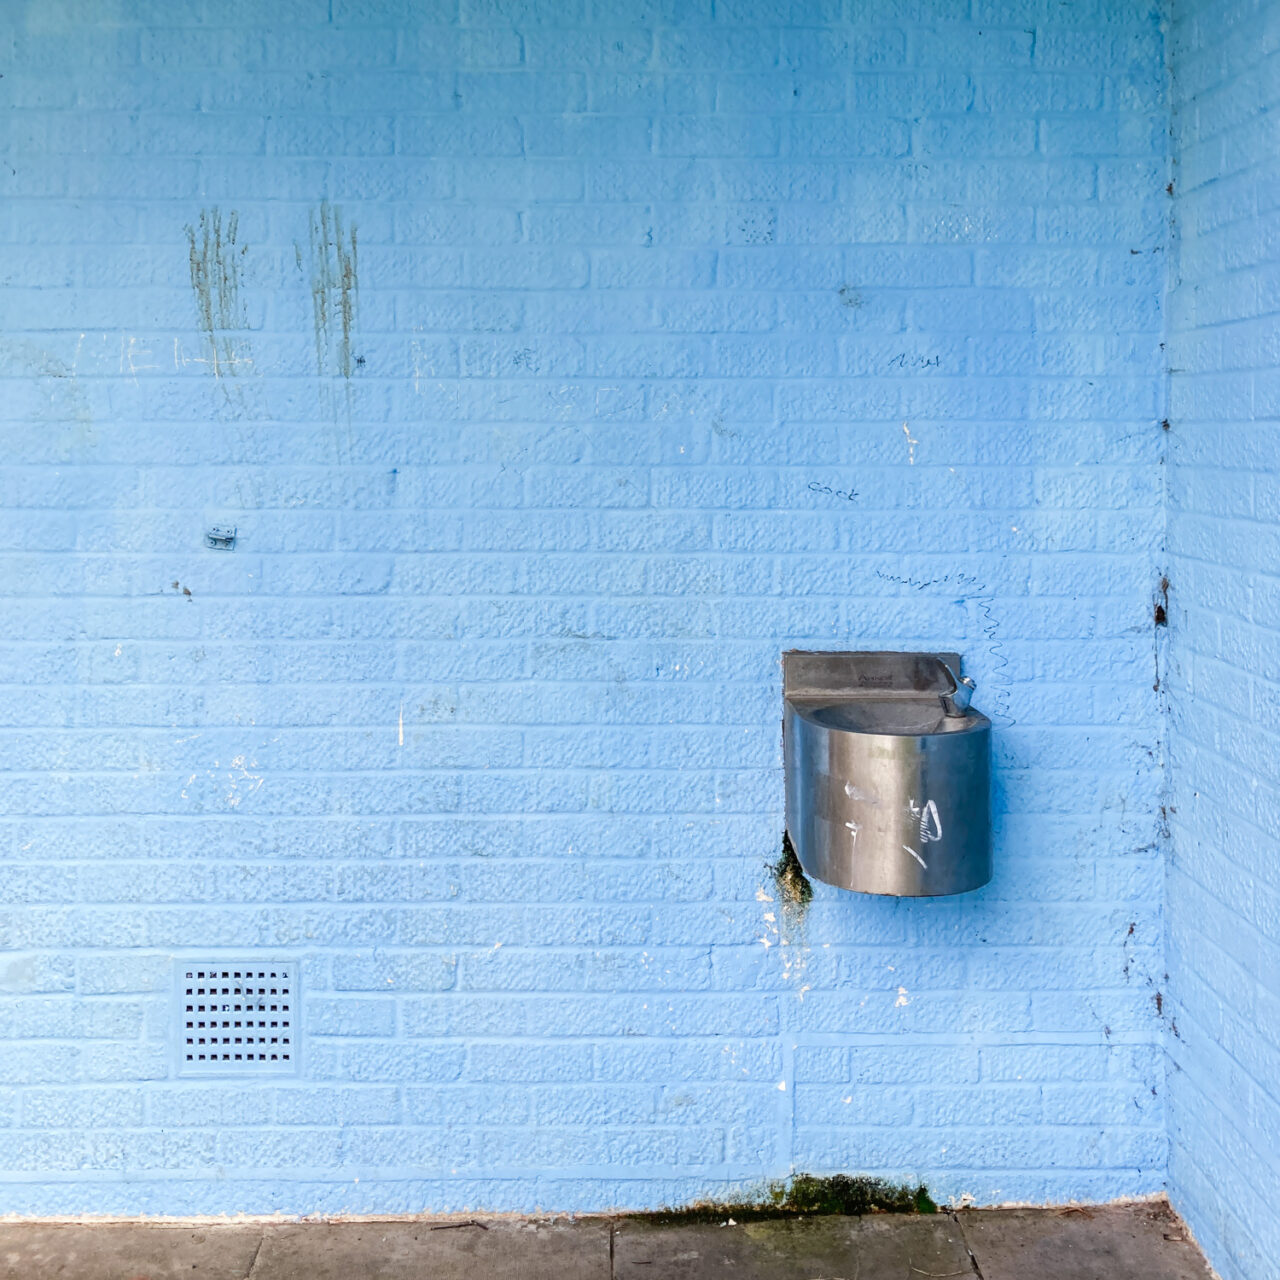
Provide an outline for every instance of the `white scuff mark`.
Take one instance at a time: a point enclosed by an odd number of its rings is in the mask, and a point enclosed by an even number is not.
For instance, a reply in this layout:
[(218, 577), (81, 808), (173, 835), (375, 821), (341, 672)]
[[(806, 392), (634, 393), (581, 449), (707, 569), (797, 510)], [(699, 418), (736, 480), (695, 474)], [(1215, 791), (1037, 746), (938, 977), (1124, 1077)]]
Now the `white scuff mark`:
[(122, 656), (122, 644), (117, 644), (113, 654), (114, 657), (118, 657)]
[(915, 457), (915, 446), (920, 442), (911, 436), (909, 429), (908, 421), (904, 421), (902, 425), (903, 431), (908, 443), (908, 455), (909, 465), (914, 465)]
[[(762, 913), (763, 921), (766, 927), (766, 933), (757, 939), (766, 950), (773, 946), (775, 941), (782, 942), (775, 911), (767, 910)], [(773, 904), (776, 900), (761, 886), (757, 886), (755, 900), (762, 904)]]
[(935, 802), (931, 798), (926, 804), (920, 816), (920, 839), (921, 843), (933, 842), (942, 839), (943, 829)]
[(842, 1097), (842, 1102), (846, 1105), (851, 1104), (852, 1100), (852, 1095)]
[(903, 850), (909, 853), (919, 864), (922, 868), (927, 870), (927, 864), (918, 852), (908, 846), (902, 845)]
[(787, 1086), (785, 1080), (779, 1082), (777, 1087), (779, 1091), (785, 1092)]
[(894, 1008), (906, 1007), (910, 1002), (909, 997), (906, 987), (898, 987), (898, 994), (894, 1004)]
[(864, 791), (847, 780), (844, 784), (845, 793), (849, 798), (875, 806), (880, 803), (878, 796)]
[(844, 823), (850, 834), (850, 841), (851, 849), (856, 848), (857, 838), (860, 828), (860, 824), (851, 820)]

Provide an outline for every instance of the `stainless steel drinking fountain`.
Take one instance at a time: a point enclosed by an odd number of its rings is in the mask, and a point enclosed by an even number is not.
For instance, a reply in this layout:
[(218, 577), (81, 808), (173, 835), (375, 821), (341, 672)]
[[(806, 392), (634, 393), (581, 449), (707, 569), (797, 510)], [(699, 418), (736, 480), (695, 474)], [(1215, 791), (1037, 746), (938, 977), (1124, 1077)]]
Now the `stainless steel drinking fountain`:
[(990, 843), (990, 720), (968, 706), (974, 683), (961, 675), (958, 653), (830, 652), (791, 651), (783, 654), (786, 826), (797, 856), (806, 874), (833, 885), (863, 893), (902, 896), (932, 896), (962, 893), (984, 886), (992, 875)]

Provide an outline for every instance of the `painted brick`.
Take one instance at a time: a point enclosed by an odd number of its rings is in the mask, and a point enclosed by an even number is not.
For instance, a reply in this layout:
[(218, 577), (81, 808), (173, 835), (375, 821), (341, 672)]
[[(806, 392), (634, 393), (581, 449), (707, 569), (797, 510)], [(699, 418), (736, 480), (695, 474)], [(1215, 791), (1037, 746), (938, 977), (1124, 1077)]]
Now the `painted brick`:
[[(669, 5), (492, 0), (232, 6), (215, 28), (122, 0), (108, 23), (82, 3), (56, 6), (10, 47), (11, 159), (0, 238), (13, 265), (0, 301), (2, 594), (4, 769), (0, 774), (0, 1077), (8, 1209), (32, 1213), (404, 1212), (461, 1207), (582, 1210), (679, 1202), (804, 1169), (907, 1175), (978, 1202), (1140, 1194), (1162, 1177), (1159, 958), (1163, 710), (1151, 683), (1150, 613), (1166, 482), (1183, 560), (1264, 547), (1277, 501), (1267, 488), (1168, 477), (1160, 428), (1167, 163), (1159, 14), (1115, 0)], [(819, 885), (804, 922), (780, 924), (771, 872), (781, 834), (778, 652), (789, 647), (957, 647), (997, 723), (996, 880), (958, 903), (863, 901)], [(302, 1069), (286, 1082), (177, 1082), (170, 1045), (173, 960), (205, 953), (297, 959), (304, 973)], [(1178, 196), (1189, 289), (1174, 296), (1180, 330), (1240, 316), (1262, 367), (1270, 281), (1262, 182), (1253, 233), (1227, 221), (1210, 182)], [(1201, 746), (1202, 830), (1257, 838), (1276, 800), (1250, 791), (1240, 703), (1262, 715), (1275, 690), (1194, 667), (1182, 669), (1218, 690)], [(1277, 903), (1205, 868), (1194, 881), (1222, 907), (1180, 928), (1234, 976), (1267, 951)], [(1205, 647), (1228, 673), (1269, 652), (1264, 587), (1239, 608), (1231, 573), (1202, 579)], [(1237, 451), (1226, 425), (1274, 400), (1274, 380), (1230, 367), (1175, 380), (1172, 402)], [(1231, 158), (1270, 143), (1189, 41), (1174, 51), (1231, 125)], [(1240, 1017), (1213, 1025), (1254, 1071), (1269, 1061)], [(1191, 1021), (1212, 1019), (1213, 982), (1184, 983)], [(1184, 129), (1184, 173), (1212, 173), (1212, 156)], [(1274, 462), (1274, 442), (1230, 455), (1237, 470)], [(203, 545), (218, 524), (237, 527), (233, 551)]]
[(1276, 507), (1270, 496), (1278, 457), (1274, 435), (1274, 362), (1280, 301), (1276, 296), (1272, 193), (1280, 180), (1272, 117), (1280, 97), (1277, 15), (1267, 5), (1200, 0), (1175, 8), (1170, 37), (1175, 156), (1173, 216), (1177, 270), (1170, 306), (1169, 470), (1167, 575), (1170, 581), (1169, 630), (1159, 661), (1170, 704), (1170, 849), (1165, 888), (1169, 930), (1162, 1004), (1166, 1033), (1170, 1194), (1224, 1280), (1243, 1280), (1268, 1274), (1280, 1236), (1247, 1188), (1275, 1183), (1280, 1132), (1280, 1062), (1269, 1023), (1280, 992), (1275, 873), (1275, 803), (1269, 789), (1274, 725), (1269, 682), (1280, 640), (1274, 607)]
[(24, 1091), (21, 1120), (25, 1128), (56, 1129), (70, 1132), (106, 1128), (140, 1128), (144, 1122), (144, 1104), (146, 1100), (135, 1087), (86, 1088), (80, 1084), (62, 1088), (37, 1088)]

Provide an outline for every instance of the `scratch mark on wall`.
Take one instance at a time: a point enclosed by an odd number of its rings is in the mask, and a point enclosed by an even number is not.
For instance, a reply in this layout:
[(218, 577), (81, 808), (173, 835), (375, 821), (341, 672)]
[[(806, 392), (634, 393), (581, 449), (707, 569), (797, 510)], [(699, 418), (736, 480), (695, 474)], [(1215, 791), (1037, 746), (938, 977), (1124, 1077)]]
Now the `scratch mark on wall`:
[(353, 368), (352, 339), (357, 317), (358, 288), (357, 227), (344, 225), (341, 209), (322, 201), (310, 217), (311, 299), (318, 374), (325, 376), (336, 372), (349, 380)]
[(144, 371), (157, 370), (161, 366), (150, 363), (138, 364), (135, 356), (148, 357), (152, 354), (151, 350), (140, 346), (137, 337), (120, 335), (120, 346), (119, 371), (123, 376), (127, 371), (135, 387), (138, 386), (137, 374)]
[(1017, 722), (1010, 712), (1011, 686), (1009, 671), (1010, 661), (1002, 641), (999, 637), (999, 623), (993, 611), (994, 597), (985, 584), (971, 575), (961, 572), (947, 573), (933, 579), (918, 579), (896, 575), (877, 569), (874, 575), (882, 581), (894, 582), (918, 591), (955, 584), (966, 590), (965, 600), (951, 602), (961, 605), (971, 600), (980, 614), (979, 629), (987, 641), (988, 658), (992, 665), (991, 678), (994, 700), (989, 713), (992, 719), (1009, 728)]
[(200, 327), (208, 345), (207, 362), (216, 379), (234, 373), (238, 365), (251, 362), (231, 335), (236, 331), (247, 328), (247, 320), (240, 294), (242, 261), (248, 247), (238, 243), (238, 215), (234, 210), (225, 218), (215, 205), (201, 211), (197, 226), (187, 225), (190, 276)]
[(909, 465), (914, 465), (915, 457), (915, 448), (920, 442), (911, 436), (909, 429), (908, 421), (904, 421), (902, 425), (903, 431), (908, 443), (908, 459)]
[[(424, 377), (434, 376), (434, 364), (426, 344), (420, 339), (416, 337), (411, 340), (411, 353), (413, 384), (414, 395), (420, 395), (422, 390), (422, 381)], [(415, 327), (415, 332), (420, 332), (419, 328)]]

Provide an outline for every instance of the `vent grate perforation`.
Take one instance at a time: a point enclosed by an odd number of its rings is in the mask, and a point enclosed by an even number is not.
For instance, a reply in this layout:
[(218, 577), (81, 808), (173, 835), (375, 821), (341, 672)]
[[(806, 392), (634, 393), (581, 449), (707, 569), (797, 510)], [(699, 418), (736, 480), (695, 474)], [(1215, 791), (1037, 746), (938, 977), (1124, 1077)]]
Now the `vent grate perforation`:
[(292, 962), (265, 962), (247, 963), (180, 963), (177, 975), (179, 1025), (178, 1074), (252, 1074), (292, 1072), (296, 1068), (297, 1050), (296, 1022), (297, 974)]

